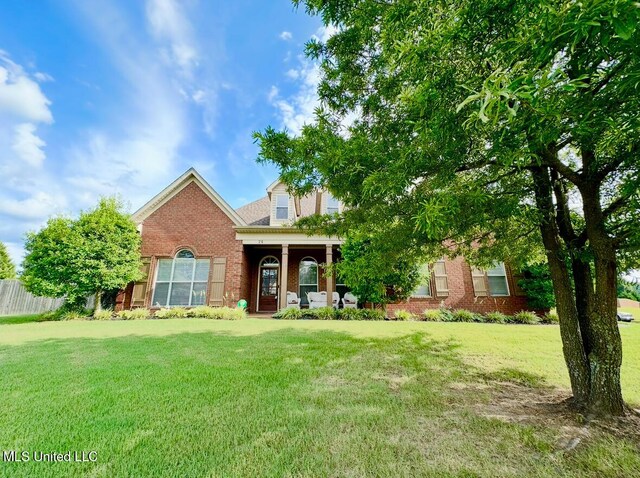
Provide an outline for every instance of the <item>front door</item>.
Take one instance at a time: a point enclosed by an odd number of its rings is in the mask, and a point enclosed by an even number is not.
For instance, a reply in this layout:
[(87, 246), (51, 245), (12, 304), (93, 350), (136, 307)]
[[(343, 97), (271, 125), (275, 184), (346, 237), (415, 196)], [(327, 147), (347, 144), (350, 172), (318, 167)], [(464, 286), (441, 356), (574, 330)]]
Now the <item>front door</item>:
[(278, 281), (278, 268), (274, 267), (262, 266), (260, 269), (260, 281), (259, 298), (258, 311), (277, 311)]

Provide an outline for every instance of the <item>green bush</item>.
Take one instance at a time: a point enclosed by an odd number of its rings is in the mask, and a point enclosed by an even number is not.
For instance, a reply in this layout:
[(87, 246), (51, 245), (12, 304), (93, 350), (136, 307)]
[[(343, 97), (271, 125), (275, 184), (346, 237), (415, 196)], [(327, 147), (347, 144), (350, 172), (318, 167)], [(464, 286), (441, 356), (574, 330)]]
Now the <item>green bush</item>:
[(528, 311), (520, 311), (513, 316), (513, 323), (522, 324), (536, 324), (540, 323), (540, 320), (536, 314), (532, 312)]
[(279, 311), (271, 316), (276, 319), (289, 320), (297, 320), (301, 319), (302, 315), (302, 311), (300, 309), (293, 307), (287, 307)]
[(546, 262), (525, 267), (522, 271), (523, 278), (517, 283), (526, 294), (529, 307), (536, 309), (548, 309), (555, 306), (555, 297), (549, 268)]
[(386, 316), (384, 311), (380, 309), (359, 309), (363, 320), (373, 320), (371, 321), (385, 320)]
[(423, 312), (423, 317), (425, 321), (444, 321), (445, 319), (445, 315), (442, 309), (425, 309)]
[(510, 322), (510, 317), (498, 311), (493, 311), (495, 312), (490, 312), (485, 314), (483, 318), (485, 323), (495, 323), (502, 324)]
[(336, 315), (335, 310), (333, 307), (320, 307), (322, 308), (312, 309), (315, 313), (315, 318), (319, 320), (334, 320)]
[(473, 322), (477, 321), (477, 315), (472, 312), (465, 309), (457, 309), (452, 312), (452, 321), (457, 322)]
[(95, 313), (94, 311), (93, 320), (109, 320), (111, 319), (113, 315), (113, 311), (108, 309), (106, 309)]
[(336, 311), (336, 320), (365, 320), (362, 311), (364, 309), (349, 308), (343, 308), (345, 309), (340, 309)]
[(320, 307), (322, 308), (308, 309), (301, 309), (301, 318), (311, 320), (331, 320), (335, 319), (336, 315), (335, 309), (332, 307)]
[(177, 307), (173, 308), (164, 308), (159, 310), (154, 313), (154, 317), (160, 319), (168, 319), (185, 318), (188, 316), (188, 312), (185, 308), (181, 307)]
[(201, 318), (216, 320), (240, 320), (247, 317), (245, 310), (240, 308), (224, 307), (199, 306), (188, 310), (187, 315), (188, 317)]
[(68, 310), (62, 311), (59, 315), (59, 320), (67, 321), (68, 320), (85, 320), (90, 318), (92, 314), (92, 311), (88, 309), (82, 310)]
[(541, 319), (541, 323), (546, 324), (558, 324), (559, 322), (559, 318), (556, 312), (552, 311), (550, 311), (545, 314)]
[(408, 311), (403, 309), (399, 310), (395, 311), (394, 315), (396, 320), (403, 321), (407, 321), (416, 320), (417, 316)]
[(130, 310), (123, 310), (116, 313), (116, 316), (123, 320), (141, 320), (149, 318), (151, 314), (149, 310), (145, 308), (138, 308)]

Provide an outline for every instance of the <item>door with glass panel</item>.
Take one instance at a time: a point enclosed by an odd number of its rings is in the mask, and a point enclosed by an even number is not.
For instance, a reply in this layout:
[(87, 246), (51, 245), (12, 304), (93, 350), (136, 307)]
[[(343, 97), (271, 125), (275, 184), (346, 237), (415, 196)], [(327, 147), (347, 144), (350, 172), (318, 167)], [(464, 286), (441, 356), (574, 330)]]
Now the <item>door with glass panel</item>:
[(276, 311), (277, 309), (278, 292), (279, 288), (278, 280), (279, 272), (279, 262), (274, 256), (267, 256), (260, 262), (259, 273), (258, 310), (267, 312)]

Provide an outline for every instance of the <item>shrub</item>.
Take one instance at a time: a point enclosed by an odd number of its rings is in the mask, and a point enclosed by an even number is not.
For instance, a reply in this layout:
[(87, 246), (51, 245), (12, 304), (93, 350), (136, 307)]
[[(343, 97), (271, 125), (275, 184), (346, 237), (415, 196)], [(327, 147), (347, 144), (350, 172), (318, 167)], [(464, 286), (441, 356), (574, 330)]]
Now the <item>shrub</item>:
[(423, 316), (425, 321), (444, 321), (444, 315), (445, 315), (442, 309), (425, 309), (423, 312)]
[(396, 320), (402, 321), (406, 321), (415, 320), (416, 316), (410, 312), (406, 310), (402, 309), (395, 311), (394, 315)]
[(525, 267), (522, 271), (523, 278), (517, 283), (526, 294), (529, 307), (536, 309), (546, 309), (555, 306), (555, 297), (549, 268), (546, 262)]
[(160, 319), (167, 319), (186, 318), (188, 313), (186, 309), (181, 307), (176, 307), (174, 308), (164, 308), (159, 310), (154, 313), (154, 317)]
[(336, 320), (365, 320), (362, 311), (364, 309), (349, 308), (345, 308), (343, 309), (338, 309), (336, 312)]
[(216, 320), (240, 320), (246, 317), (246, 313), (244, 309), (240, 308), (226, 306), (222, 307), (198, 306), (187, 311), (187, 317), (202, 318)]
[(361, 315), (363, 320), (385, 320), (386, 316), (384, 311), (379, 309), (359, 309)]
[(316, 319), (321, 320), (331, 320), (335, 319), (335, 309), (332, 307), (320, 307), (322, 308), (313, 309), (314, 313)]
[(559, 318), (556, 312), (552, 311), (550, 311), (545, 314), (541, 319), (541, 323), (546, 324), (558, 324), (559, 322)]
[(279, 311), (272, 315), (273, 318), (287, 320), (297, 320), (301, 319), (302, 315), (302, 311), (300, 309), (293, 307), (287, 307)]
[(510, 317), (498, 311), (493, 311), (495, 312), (490, 312), (484, 315), (484, 322), (489, 323), (496, 323), (501, 324), (508, 323), (511, 319)]
[(63, 321), (72, 320), (83, 320), (88, 319), (92, 315), (92, 311), (87, 309), (82, 310), (68, 310), (62, 311), (59, 315), (59, 320), (65, 320)]
[(457, 322), (475, 322), (477, 319), (477, 315), (472, 312), (465, 309), (457, 309), (452, 312), (452, 321)]
[(528, 311), (520, 311), (513, 316), (513, 322), (519, 324), (536, 324), (540, 322), (540, 320), (535, 313)]
[(247, 318), (247, 313), (244, 308), (234, 307), (223, 307), (218, 309), (219, 313), (218, 320), (241, 320)]
[(149, 318), (151, 314), (149, 310), (145, 308), (138, 308), (130, 310), (123, 310), (116, 313), (116, 316), (123, 320), (141, 320)]
[(112, 310), (106, 309), (95, 313), (94, 312), (93, 320), (109, 320), (112, 318), (113, 312)]

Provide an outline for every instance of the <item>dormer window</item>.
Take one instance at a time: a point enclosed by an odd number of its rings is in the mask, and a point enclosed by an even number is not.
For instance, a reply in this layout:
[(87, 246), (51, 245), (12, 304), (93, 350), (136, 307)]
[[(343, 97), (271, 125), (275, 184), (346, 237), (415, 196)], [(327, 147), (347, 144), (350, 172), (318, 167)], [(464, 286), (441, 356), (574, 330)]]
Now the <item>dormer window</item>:
[(289, 195), (276, 195), (276, 220), (287, 220), (289, 217)]
[(339, 201), (330, 194), (327, 194), (326, 214), (332, 215), (333, 214), (338, 214), (339, 212)]

